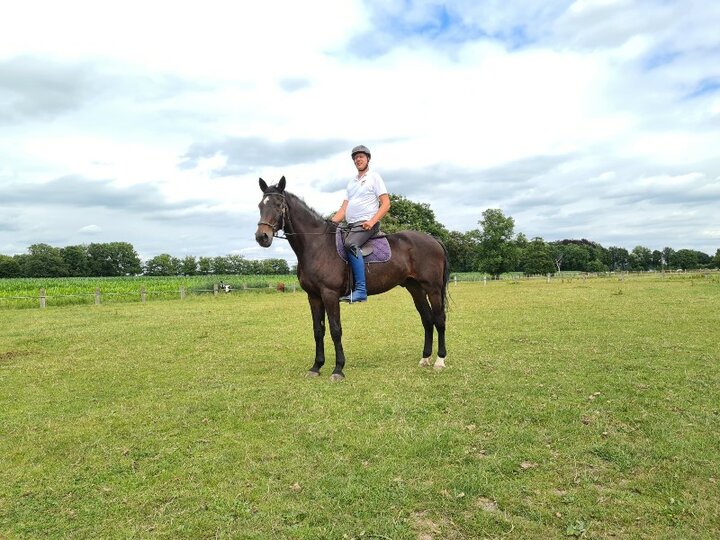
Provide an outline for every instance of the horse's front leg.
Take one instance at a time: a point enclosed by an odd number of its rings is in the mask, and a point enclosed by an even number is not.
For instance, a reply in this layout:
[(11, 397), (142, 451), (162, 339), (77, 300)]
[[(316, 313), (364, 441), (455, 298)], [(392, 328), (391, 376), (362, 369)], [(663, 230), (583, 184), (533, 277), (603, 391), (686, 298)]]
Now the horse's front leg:
[(331, 335), (335, 348), (335, 368), (331, 376), (331, 380), (336, 381), (342, 381), (345, 377), (343, 371), (345, 363), (345, 357), (342, 342), (342, 331), (340, 315), (339, 295), (335, 292), (329, 291), (323, 294), (323, 300), (324, 306), (329, 322)]
[(307, 373), (308, 377), (314, 377), (319, 375), (321, 369), (325, 362), (324, 342), (325, 330), (325, 308), (321, 297), (308, 295), (309, 302), (312, 316), (314, 337), (316, 349), (315, 354), (315, 360), (313, 365)]

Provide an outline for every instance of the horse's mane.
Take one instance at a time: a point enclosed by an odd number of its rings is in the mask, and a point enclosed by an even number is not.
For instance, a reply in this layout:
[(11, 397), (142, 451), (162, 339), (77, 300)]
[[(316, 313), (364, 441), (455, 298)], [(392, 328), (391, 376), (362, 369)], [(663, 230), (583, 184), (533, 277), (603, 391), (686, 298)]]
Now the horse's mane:
[(319, 222), (326, 222), (326, 220), (321, 214), (311, 207), (302, 199), (296, 195), (290, 192), (285, 191), (285, 196), (290, 199), (318, 221)]

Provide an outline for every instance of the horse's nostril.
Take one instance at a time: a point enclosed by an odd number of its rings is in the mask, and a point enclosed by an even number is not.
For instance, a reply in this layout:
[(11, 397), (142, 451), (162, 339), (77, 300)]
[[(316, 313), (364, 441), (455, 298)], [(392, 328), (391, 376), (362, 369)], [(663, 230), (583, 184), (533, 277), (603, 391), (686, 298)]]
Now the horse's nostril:
[(269, 241), (269, 237), (267, 233), (263, 232), (258, 232), (256, 235), (256, 241), (260, 244), (264, 246), (266, 246), (267, 245)]

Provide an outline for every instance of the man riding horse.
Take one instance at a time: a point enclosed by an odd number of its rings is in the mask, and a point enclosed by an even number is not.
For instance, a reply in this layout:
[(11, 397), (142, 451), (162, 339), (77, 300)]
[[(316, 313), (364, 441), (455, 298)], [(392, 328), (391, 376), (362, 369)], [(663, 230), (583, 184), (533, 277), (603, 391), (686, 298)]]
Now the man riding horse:
[(385, 216), (390, 207), (390, 200), (386, 186), (382, 178), (377, 172), (368, 170), (371, 157), (370, 151), (365, 145), (360, 145), (353, 148), (351, 155), (358, 173), (355, 177), (350, 180), (346, 189), (347, 194), (340, 208), (331, 219), (335, 223), (339, 223), (344, 219), (349, 223), (349, 232), (344, 239), (344, 245), (353, 274), (354, 280), (354, 286), (351, 292), (346, 296), (341, 297), (340, 301), (352, 303), (357, 302), (363, 302), (367, 300), (367, 293), (365, 275), (365, 267), (361, 246), (379, 232), (381, 219)]

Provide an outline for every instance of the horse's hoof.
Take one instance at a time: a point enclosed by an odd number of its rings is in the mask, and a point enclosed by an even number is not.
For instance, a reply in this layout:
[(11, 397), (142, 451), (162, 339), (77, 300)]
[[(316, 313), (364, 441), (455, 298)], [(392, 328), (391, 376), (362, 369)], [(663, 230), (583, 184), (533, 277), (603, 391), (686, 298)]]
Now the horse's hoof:
[(419, 363), (419, 367), (428, 367), (432, 365), (431, 358), (432, 357), (425, 357), (427, 358), (422, 358), (420, 362)]
[(330, 378), (331, 382), (339, 382), (344, 380), (345, 378), (345, 376), (341, 373), (333, 373)]
[(306, 373), (306, 377), (309, 378), (314, 378), (319, 376), (320, 375), (319, 371), (314, 371), (310, 370)]
[(445, 368), (445, 357), (438, 357), (433, 367), (437, 371), (439, 371)]

